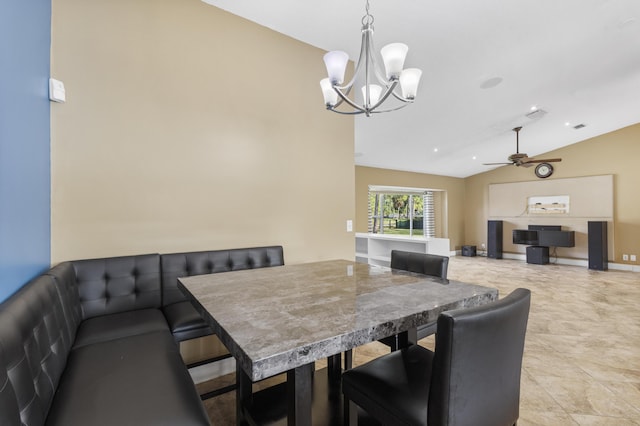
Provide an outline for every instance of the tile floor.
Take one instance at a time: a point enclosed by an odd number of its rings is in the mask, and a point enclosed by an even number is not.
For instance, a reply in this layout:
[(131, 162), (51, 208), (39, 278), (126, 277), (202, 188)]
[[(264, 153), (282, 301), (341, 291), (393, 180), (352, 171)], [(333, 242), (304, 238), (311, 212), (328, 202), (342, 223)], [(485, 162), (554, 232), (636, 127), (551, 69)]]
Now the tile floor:
[[(519, 287), (526, 287), (532, 290), (532, 304), (528, 327), (523, 364), (519, 426), (540, 425), (565, 425), (606, 426), (640, 425), (640, 274), (620, 271), (591, 271), (586, 268), (560, 265), (528, 265), (524, 261), (487, 259), (483, 257), (452, 257), (449, 266), (449, 278), (498, 288), (502, 296)], [(232, 392), (204, 402), (213, 425), (235, 425), (235, 396)], [(376, 342), (356, 349), (354, 364), (361, 364), (388, 351), (387, 347)], [(233, 380), (233, 374), (198, 386), (201, 391)], [(419, 343), (431, 349), (433, 340), (430, 336)]]

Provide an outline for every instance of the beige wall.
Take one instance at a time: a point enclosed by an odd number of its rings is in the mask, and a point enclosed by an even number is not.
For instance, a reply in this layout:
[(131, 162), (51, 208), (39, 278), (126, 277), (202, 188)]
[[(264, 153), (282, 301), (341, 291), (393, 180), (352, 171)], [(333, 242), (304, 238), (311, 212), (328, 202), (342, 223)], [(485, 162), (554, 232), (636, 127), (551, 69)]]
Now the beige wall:
[(401, 186), (418, 188), (437, 189), (446, 191), (447, 206), (444, 212), (447, 223), (443, 231), (444, 235), (449, 238), (452, 250), (459, 249), (464, 243), (464, 232), (465, 228), (464, 219), (465, 190), (464, 179), (376, 168), (356, 166), (356, 231), (366, 233), (368, 218), (368, 185), (395, 186)]
[(91, 1), (53, 0), (52, 37), (52, 76), (65, 82), (68, 102), (52, 106), (52, 263), (69, 259), (133, 254), (283, 244), (287, 263), (354, 256), (353, 233), (346, 233), (345, 221), (354, 217), (353, 118), (325, 112), (318, 82), (325, 74), (321, 51), (196, 0), (137, 0)]
[[(563, 162), (555, 163), (555, 172), (548, 180), (573, 177), (607, 175), (614, 175), (614, 204), (613, 249), (609, 253), (615, 253), (615, 258), (610, 260), (620, 263), (638, 264), (639, 262), (622, 262), (622, 254), (635, 254), (640, 257), (640, 167), (638, 161), (640, 157), (640, 123), (632, 126), (581, 142), (549, 153), (543, 156), (561, 157)], [(466, 191), (465, 240), (472, 244), (486, 243), (487, 227), (486, 223), (489, 214), (488, 193), (489, 184), (494, 183), (529, 181), (536, 180), (533, 168), (522, 168), (506, 166), (465, 179)], [(590, 188), (584, 188), (584, 192), (589, 192)]]

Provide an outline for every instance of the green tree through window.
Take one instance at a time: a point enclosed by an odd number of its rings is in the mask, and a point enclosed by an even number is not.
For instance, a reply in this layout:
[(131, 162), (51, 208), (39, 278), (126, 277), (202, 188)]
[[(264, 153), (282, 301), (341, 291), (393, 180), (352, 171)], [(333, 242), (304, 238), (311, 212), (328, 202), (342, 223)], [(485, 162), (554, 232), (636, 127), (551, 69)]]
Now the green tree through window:
[(373, 190), (370, 187), (368, 209), (369, 215), (368, 232), (375, 233), (397, 235), (422, 236), (435, 237), (435, 213), (433, 192), (428, 190), (420, 191), (398, 188), (397, 193), (390, 188), (383, 190)]

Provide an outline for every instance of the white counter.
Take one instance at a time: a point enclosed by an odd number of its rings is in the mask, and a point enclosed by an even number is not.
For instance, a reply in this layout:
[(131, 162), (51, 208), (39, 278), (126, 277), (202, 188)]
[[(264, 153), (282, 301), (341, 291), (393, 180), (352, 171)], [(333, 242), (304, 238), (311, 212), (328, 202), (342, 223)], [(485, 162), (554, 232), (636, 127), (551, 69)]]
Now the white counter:
[(385, 266), (389, 266), (391, 250), (400, 250), (413, 252), (434, 254), (446, 256), (451, 256), (450, 242), (449, 238), (418, 237), (413, 237), (401, 235), (370, 234), (368, 233), (356, 233), (355, 241), (356, 249), (356, 260), (360, 262)]

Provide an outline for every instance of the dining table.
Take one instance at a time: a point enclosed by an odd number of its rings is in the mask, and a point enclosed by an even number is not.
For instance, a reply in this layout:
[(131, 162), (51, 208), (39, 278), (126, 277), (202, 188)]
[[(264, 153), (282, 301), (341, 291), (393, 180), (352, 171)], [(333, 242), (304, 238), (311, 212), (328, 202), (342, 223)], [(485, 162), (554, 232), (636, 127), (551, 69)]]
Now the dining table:
[[(438, 320), (438, 314), (447, 310), (477, 306), (497, 300), (498, 289), (453, 280), (449, 280), (347, 260), (329, 260), (179, 278), (179, 287), (187, 296), (236, 360), (236, 408), (237, 424), (259, 424), (260, 411), (273, 410), (273, 404), (285, 406), (286, 425), (304, 426), (323, 423), (334, 424), (341, 422), (339, 411), (332, 411), (327, 420), (317, 420), (325, 417), (328, 404), (316, 404), (313, 400), (327, 400), (317, 388), (320, 379), (315, 369), (316, 361), (329, 359), (327, 376), (332, 387), (339, 390), (340, 371), (343, 367), (341, 354), (346, 354), (344, 368), (350, 368), (350, 352), (355, 348), (389, 336), (405, 336), (405, 344), (416, 343), (415, 327)], [(262, 405), (256, 403), (260, 399), (251, 384), (286, 372), (282, 398), (268, 397)], [(342, 399), (334, 393), (332, 398), (339, 407)]]

